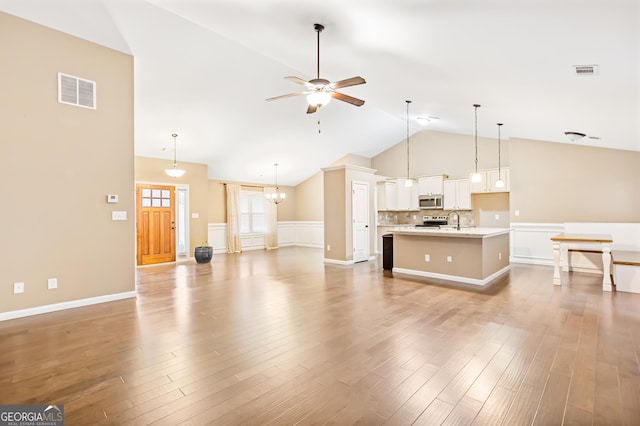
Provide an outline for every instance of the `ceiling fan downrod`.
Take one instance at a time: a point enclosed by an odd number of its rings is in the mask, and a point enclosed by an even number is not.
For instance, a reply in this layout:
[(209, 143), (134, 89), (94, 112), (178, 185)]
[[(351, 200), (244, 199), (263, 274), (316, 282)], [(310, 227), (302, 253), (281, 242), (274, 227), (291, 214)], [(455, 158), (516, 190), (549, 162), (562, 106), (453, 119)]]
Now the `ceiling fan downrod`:
[(324, 26), (320, 24), (316, 23), (315, 22), (314, 27), (314, 28), (317, 33), (317, 79), (320, 79), (320, 33), (324, 30)]

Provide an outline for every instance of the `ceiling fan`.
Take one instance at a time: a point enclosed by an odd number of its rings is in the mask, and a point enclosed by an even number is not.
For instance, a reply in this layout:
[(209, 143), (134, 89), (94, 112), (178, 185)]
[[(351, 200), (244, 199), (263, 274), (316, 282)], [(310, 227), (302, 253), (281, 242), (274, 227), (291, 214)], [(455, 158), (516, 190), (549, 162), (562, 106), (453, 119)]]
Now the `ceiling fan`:
[(337, 89), (367, 83), (364, 79), (358, 76), (334, 82), (329, 82), (328, 80), (320, 78), (320, 34), (324, 29), (323, 25), (316, 23), (313, 27), (317, 33), (317, 78), (307, 81), (298, 77), (284, 77), (288, 80), (305, 86), (307, 90), (299, 92), (273, 97), (265, 100), (271, 101), (294, 96), (306, 95), (308, 104), (307, 114), (316, 112), (318, 108), (329, 103), (331, 97), (359, 107), (365, 104), (363, 100), (335, 91)]

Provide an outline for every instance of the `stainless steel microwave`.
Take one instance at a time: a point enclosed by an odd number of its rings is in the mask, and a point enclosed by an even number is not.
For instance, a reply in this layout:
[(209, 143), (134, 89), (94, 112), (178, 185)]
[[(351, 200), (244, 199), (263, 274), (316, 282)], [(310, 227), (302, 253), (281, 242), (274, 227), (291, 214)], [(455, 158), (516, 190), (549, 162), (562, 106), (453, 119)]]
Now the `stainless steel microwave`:
[(430, 195), (419, 195), (419, 209), (443, 209), (443, 194), (434, 194)]

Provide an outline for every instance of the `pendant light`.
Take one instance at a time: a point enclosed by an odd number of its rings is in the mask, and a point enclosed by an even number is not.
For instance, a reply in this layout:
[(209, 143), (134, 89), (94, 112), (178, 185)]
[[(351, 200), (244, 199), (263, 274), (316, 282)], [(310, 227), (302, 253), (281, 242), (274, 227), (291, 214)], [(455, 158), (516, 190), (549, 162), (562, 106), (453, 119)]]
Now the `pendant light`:
[(171, 169), (165, 169), (165, 173), (170, 176), (175, 178), (183, 176), (185, 174), (185, 170), (177, 168), (177, 164), (176, 143), (176, 139), (178, 135), (174, 133), (174, 134), (170, 135), (173, 137), (174, 141), (174, 159), (173, 164)]
[(504, 123), (497, 123), (498, 129), (498, 179), (495, 183), (496, 188), (504, 188), (506, 183), (502, 180), (501, 175), (501, 127)]
[(412, 187), (413, 185), (413, 180), (410, 176), (410, 171), (409, 167), (410, 159), (410, 155), (409, 132), (409, 104), (413, 101), (409, 100), (406, 100), (407, 108), (407, 121), (406, 119), (407, 125), (407, 137), (406, 141), (407, 157), (407, 177), (405, 181), (405, 187)]
[(476, 104), (474, 104), (475, 112), (475, 171), (472, 175), (471, 178), (471, 182), (478, 183), (482, 181), (482, 177), (481, 176), (478, 172), (478, 166), (477, 168), (478, 161), (478, 157), (477, 128), (477, 109), (482, 105)]
[(286, 194), (282, 192), (279, 191), (279, 189), (277, 181), (277, 171), (278, 163), (274, 163), (275, 171), (275, 184), (276, 188), (274, 193), (270, 193), (266, 194), (266, 198), (273, 202), (274, 204), (278, 204), (284, 201), (286, 196)]

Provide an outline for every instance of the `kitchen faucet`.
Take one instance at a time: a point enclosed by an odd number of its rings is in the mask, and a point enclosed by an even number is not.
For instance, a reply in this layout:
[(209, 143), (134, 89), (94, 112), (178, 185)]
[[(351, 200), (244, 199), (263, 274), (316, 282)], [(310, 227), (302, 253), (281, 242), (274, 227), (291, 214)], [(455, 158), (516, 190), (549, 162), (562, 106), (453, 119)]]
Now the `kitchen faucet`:
[(460, 217), (459, 212), (454, 210), (454, 211), (449, 212), (447, 216), (447, 222), (449, 219), (449, 215), (450, 217), (451, 213), (455, 213), (457, 217), (457, 224), (456, 229), (459, 230), (460, 230)]

